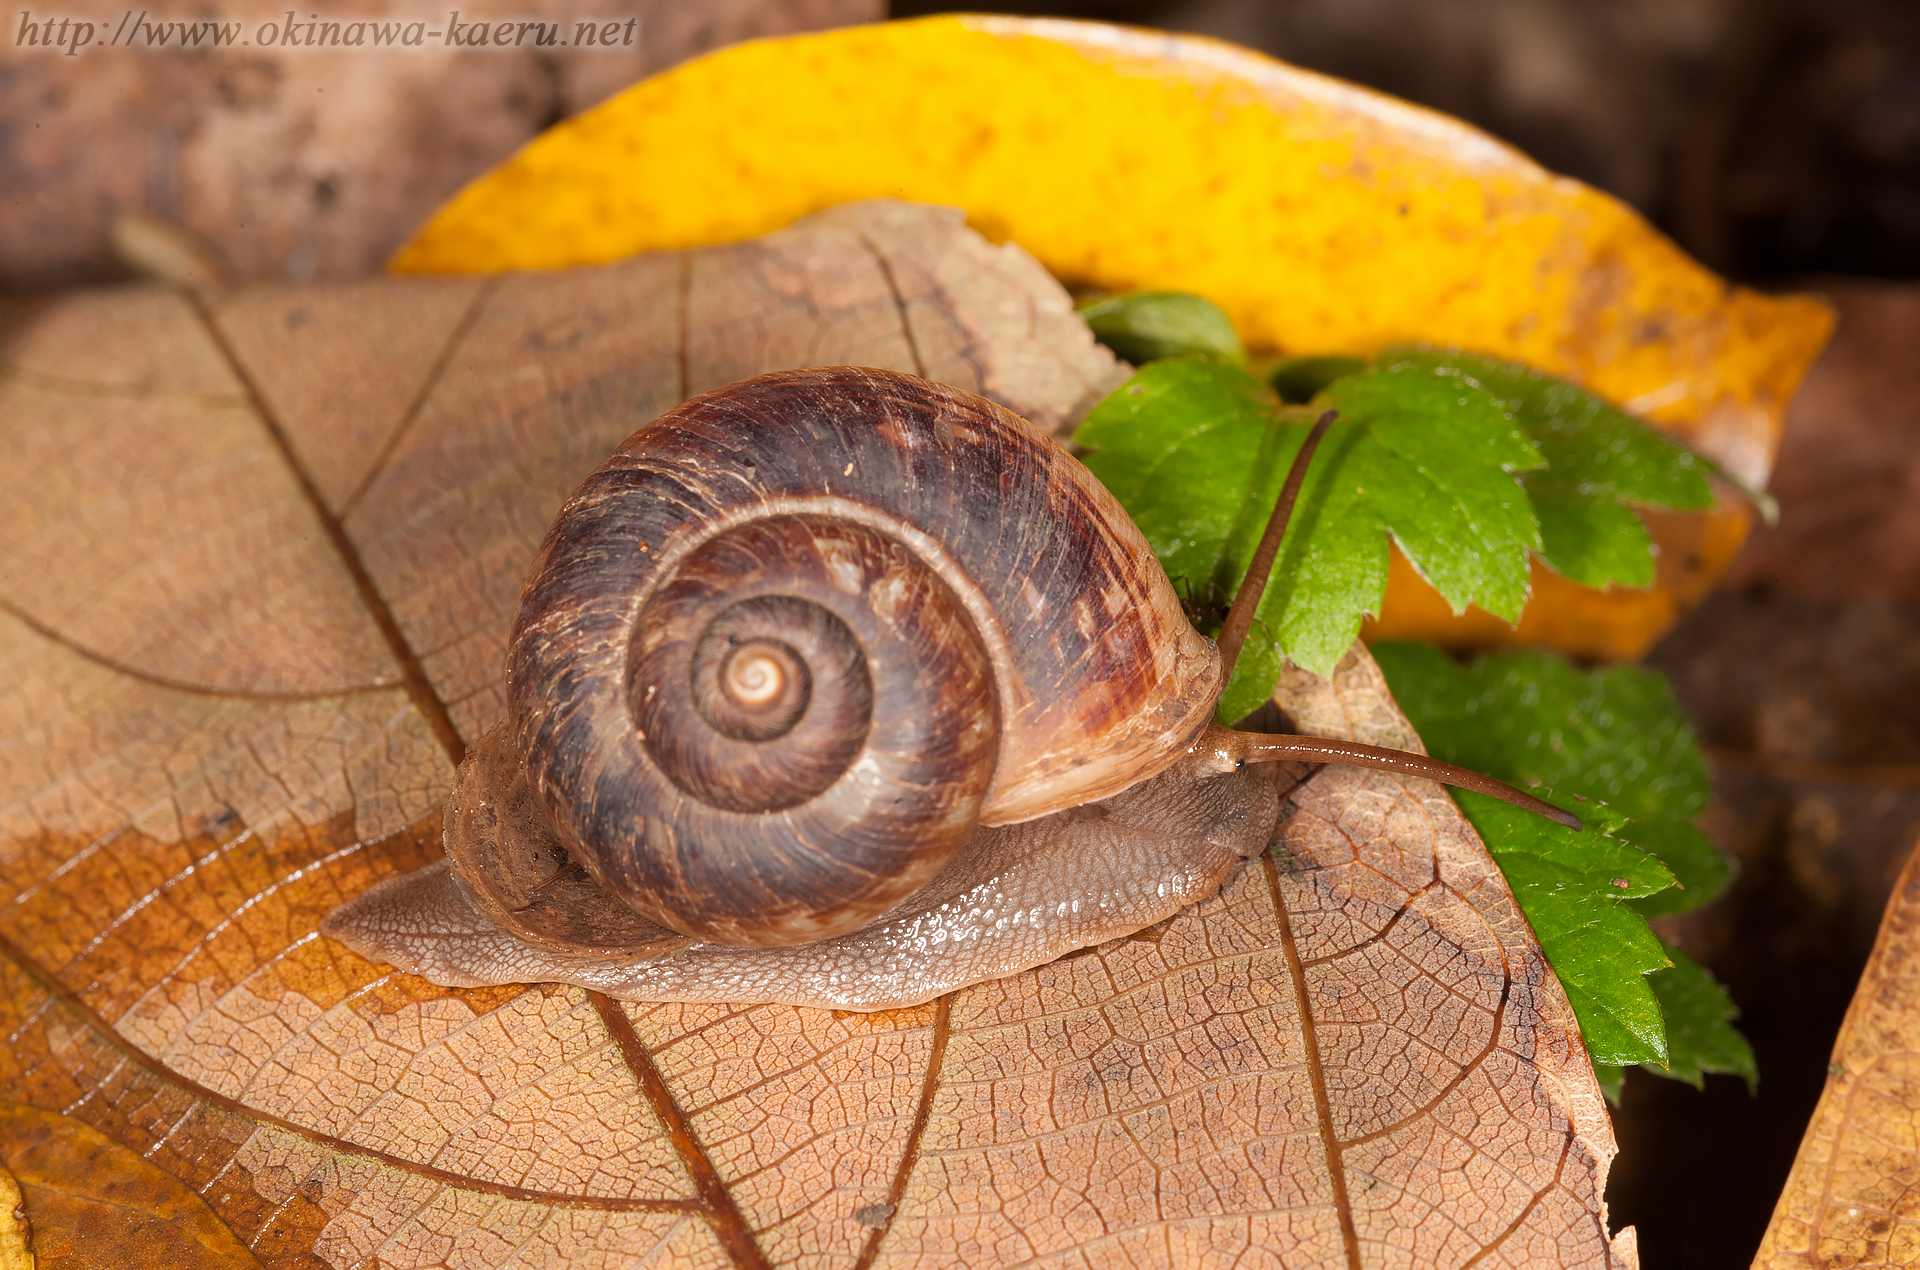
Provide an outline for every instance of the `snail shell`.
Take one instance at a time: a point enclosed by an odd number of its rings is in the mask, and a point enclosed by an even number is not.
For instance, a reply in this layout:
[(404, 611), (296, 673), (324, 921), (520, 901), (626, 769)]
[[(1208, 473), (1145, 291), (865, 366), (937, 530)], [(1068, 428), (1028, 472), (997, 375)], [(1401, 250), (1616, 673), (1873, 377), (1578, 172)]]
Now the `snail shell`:
[[(602, 888), (624, 910), (706, 942), (759, 946), (810, 942), (857, 930), (926, 885), (978, 825), (1009, 825), (1112, 796), (1167, 769), (1208, 722), (1219, 687), (1219, 655), (1190, 625), (1148, 544), (1110, 494), (1060, 446), (994, 403), (931, 382), (873, 369), (835, 368), (764, 375), (694, 399), (635, 433), (573, 494), (537, 554), (508, 649), (509, 730), (484, 742), (454, 811), (523, 799), (526, 806), (453, 838), (455, 859), (483, 905), (545, 947), (595, 949), (654, 938), (648, 926), (557, 929), (522, 917), (544, 880)], [(536, 808), (552, 831), (545, 841), (527, 813)]]

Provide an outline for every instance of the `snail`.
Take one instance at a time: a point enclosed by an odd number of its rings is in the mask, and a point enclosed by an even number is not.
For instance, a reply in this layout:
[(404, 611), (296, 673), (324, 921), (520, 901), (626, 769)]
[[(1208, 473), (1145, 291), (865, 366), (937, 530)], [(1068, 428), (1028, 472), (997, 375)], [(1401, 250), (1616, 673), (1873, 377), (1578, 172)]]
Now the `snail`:
[(1329, 740), (1231, 731), (1211, 721), (1326, 415), (1303, 448), (1217, 645), (1194, 630), (1145, 539), (1117, 502), (1067, 450), (1001, 406), (952, 388), (892, 372), (844, 367), (766, 374), (693, 399), (639, 429), (575, 491), (546, 537), (525, 585), (507, 656), (508, 714), (466, 757), (445, 808), (446, 861), (374, 887), (330, 913), (321, 929), (361, 953), (452, 987), (559, 980), (633, 1000), (776, 1001), (865, 1011), (912, 1004), (1143, 928), (1214, 892), (1240, 863), (1265, 851), (1280, 813), (1281, 759), (1380, 766), (1480, 789), (1578, 827), (1571, 815), (1491, 779), (1416, 755)]

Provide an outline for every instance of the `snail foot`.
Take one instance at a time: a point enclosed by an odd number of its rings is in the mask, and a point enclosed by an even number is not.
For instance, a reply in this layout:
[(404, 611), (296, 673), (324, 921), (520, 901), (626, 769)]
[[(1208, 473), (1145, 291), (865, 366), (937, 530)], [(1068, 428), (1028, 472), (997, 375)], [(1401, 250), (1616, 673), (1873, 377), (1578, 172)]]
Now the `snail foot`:
[(932, 882), (880, 918), (853, 932), (804, 944), (752, 948), (699, 942), (663, 929), (653, 943), (616, 955), (542, 948), (502, 925), (445, 861), (374, 888), (329, 915), (321, 930), (363, 954), (450, 987), (560, 981), (623, 999), (784, 1004), (859, 1011), (905, 1008), (966, 986), (1030, 970), (1073, 951), (1137, 932), (1208, 896), (1267, 846), (1295, 775), (1266, 763), (1202, 780), (1180, 767), (1106, 800), (1012, 826), (978, 827)]
[(664, 929), (651, 947), (633, 947), (614, 958), (572, 957), (537, 946), (505, 928), (485, 910), (447, 860), (381, 883), (330, 912), (320, 925), (321, 933), (342, 943), (366, 959), (387, 964), (445, 987), (476, 987), (552, 981), (579, 982), (574, 969), (590, 971), (609, 963), (628, 968), (647, 958), (679, 951), (693, 942), (690, 938)]

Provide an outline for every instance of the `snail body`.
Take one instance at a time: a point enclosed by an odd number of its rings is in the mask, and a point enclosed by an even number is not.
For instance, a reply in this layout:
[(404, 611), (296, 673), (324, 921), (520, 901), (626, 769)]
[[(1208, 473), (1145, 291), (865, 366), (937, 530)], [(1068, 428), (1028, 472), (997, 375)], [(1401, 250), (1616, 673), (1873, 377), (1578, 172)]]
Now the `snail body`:
[[(1268, 765), (1199, 774), (1185, 758), (1171, 769), (1112, 798), (1010, 826), (978, 826), (932, 881), (893, 910), (846, 934), (802, 944), (747, 947), (698, 942), (668, 929), (629, 919), (624, 946), (593, 942), (608, 929), (575, 928), (573, 943), (529, 941), (486, 910), (449, 860), (375, 887), (329, 918), (329, 931), (367, 954), (454, 988), (521, 982), (565, 982), (629, 1000), (768, 1002), (862, 1011), (911, 1006), (966, 985), (1014, 974), (1091, 945), (1136, 932), (1215, 892), (1242, 863), (1268, 847), (1288, 778)], [(570, 921), (608, 908), (605, 894), (577, 875), (542, 897), (546, 910)]]
[(1219, 649), (1189, 626), (1161, 566), (1117, 501), (1060, 446), (1005, 409), (960, 391), (892, 372), (834, 367), (761, 376), (694, 399), (638, 430), (576, 490), (547, 535), (525, 586), (507, 657), (509, 713), (463, 763), (446, 814), (447, 862), (376, 887), (331, 913), (322, 929), (368, 955), (453, 986), (560, 979), (633, 999), (780, 1001), (867, 1010), (909, 1004), (1141, 928), (1216, 890), (1240, 860), (1264, 851), (1278, 815), (1282, 771), (1249, 759), (1312, 756), (1304, 738), (1272, 738), (1264, 754), (1209, 722), (1225, 679)]

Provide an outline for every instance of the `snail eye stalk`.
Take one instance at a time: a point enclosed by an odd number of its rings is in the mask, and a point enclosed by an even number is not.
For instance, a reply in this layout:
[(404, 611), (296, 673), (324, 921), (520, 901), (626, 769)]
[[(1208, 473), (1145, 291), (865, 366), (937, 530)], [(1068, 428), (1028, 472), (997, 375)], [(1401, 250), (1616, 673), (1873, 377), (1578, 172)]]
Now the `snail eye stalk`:
[(1277, 502), (1234, 598), (1217, 641), (1222, 660), (1221, 684), (1229, 682), (1270, 576), (1295, 503), (1314, 454), (1329, 427), (1338, 417), (1338, 411), (1328, 410), (1319, 416), (1293, 460)]
[(1286, 734), (1263, 734), (1210, 726), (1195, 745), (1218, 771), (1230, 771), (1251, 762), (1293, 761), (1363, 767), (1419, 777), (1484, 794), (1549, 819), (1577, 832), (1583, 829), (1583, 822), (1575, 815), (1497, 779), (1420, 754), (1336, 739)]

